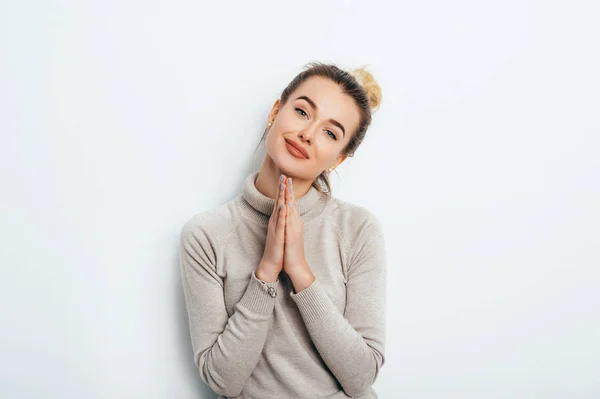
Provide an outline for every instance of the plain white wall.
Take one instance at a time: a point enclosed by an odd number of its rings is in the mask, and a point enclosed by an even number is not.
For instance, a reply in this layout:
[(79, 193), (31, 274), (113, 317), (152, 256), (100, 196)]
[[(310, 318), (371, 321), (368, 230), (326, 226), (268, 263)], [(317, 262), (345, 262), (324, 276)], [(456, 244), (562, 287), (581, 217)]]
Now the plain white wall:
[(332, 183), (336, 197), (371, 208), (383, 221), (388, 245), (389, 299), (386, 363), (375, 386), (381, 398), (441, 399), (456, 398), (596, 398), (600, 396), (600, 104), (599, 3), (592, 1), (453, 1), (389, 2), (309, 1), (297, 2), (93, 1), (10, 1), (0, 2), (1, 263), (1, 398), (215, 398), (195, 370), (178, 267), (178, 236), (183, 223), (194, 214), (234, 198), (248, 172), (259, 164), (265, 151), (253, 152), (263, 131), (266, 115), (280, 92), (308, 61), (331, 61), (347, 69), (367, 64), (383, 89), (383, 103), (357, 155), (342, 165)]

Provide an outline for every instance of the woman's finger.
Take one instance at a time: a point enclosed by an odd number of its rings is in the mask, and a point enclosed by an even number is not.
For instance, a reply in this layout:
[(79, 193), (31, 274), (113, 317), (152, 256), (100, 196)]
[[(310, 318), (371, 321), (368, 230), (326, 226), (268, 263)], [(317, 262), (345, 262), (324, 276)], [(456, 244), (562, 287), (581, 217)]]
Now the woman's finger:
[(284, 207), (286, 208), (286, 218), (285, 222), (286, 230), (289, 225), (292, 217), (293, 215), (293, 211), (290, 206), (291, 205), (290, 200), (291, 200), (291, 196), (289, 188), (289, 178), (286, 178), (286, 186), (284, 195), (285, 199)]
[(297, 210), (297, 206), (295, 196), (293, 189), (293, 184), (291, 176), (290, 178), (287, 178), (287, 182), (288, 190), (286, 190), (288, 193), (288, 199), (285, 200), (288, 202), (290, 210), (295, 208), (296, 212)]
[(278, 203), (282, 193), (281, 186), (282, 183), (285, 182), (285, 177), (282, 173), (279, 178), (279, 186), (277, 187), (281, 188), (278, 190), (274, 205), (272, 211), (272, 215), (276, 215), (276, 213), (275, 213), (278, 209), (279, 208), (279, 204)]
[(279, 186), (278, 197), (278, 199), (276, 203), (278, 214), (277, 212), (277, 217), (276, 224), (278, 224), (280, 215), (281, 213), (279, 212), (282, 205), (285, 204), (285, 190), (287, 186), (287, 181), (284, 174), (283, 177)]
[[(285, 225), (287, 217), (286, 218), (287, 212), (287, 208), (285, 205), (285, 193), (282, 193), (281, 196), (282, 200), (280, 202), (280, 206), (278, 212), (277, 229), (277, 233), (281, 241), (279, 242), (283, 242), (285, 238)], [(286, 185), (283, 182), (284, 188)]]
[(285, 188), (287, 180), (283, 174), (281, 174), (279, 180), (278, 189), (272, 212), (272, 218), (274, 222), (275, 225), (277, 225), (279, 213), (280, 203), (283, 196), (283, 191)]
[[(272, 210), (271, 216), (272, 215), (276, 215), (275, 212), (278, 208), (277, 202), (278, 202), (280, 195), (281, 190), (278, 190), (275, 200)], [(280, 175), (279, 181), (281, 185), (283, 175)], [(278, 187), (280, 187), (279, 185)]]

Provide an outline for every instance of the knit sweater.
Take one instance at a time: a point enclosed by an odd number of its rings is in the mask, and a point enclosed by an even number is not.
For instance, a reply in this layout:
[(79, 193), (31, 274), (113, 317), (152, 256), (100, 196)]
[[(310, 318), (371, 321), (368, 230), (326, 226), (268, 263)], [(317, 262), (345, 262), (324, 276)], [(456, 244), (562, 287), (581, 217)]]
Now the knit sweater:
[(253, 172), (245, 179), (241, 193), (230, 201), (214, 209), (195, 214), (183, 226), (180, 236), (180, 266), (195, 365), (202, 380), (219, 395), (218, 399), (235, 398), (249, 399), (284, 398), (379, 398), (372, 386), (383, 366), (386, 335), (386, 256), (382, 225), (376, 216), (367, 209), (319, 192), (313, 187), (303, 196), (296, 198), (299, 213), (303, 221), (305, 258), (315, 278), (311, 285), (295, 293), (291, 278), (282, 270), (276, 282), (262, 282), (254, 273), (264, 253), (268, 222), (276, 201), (260, 193), (254, 184), (259, 172)]

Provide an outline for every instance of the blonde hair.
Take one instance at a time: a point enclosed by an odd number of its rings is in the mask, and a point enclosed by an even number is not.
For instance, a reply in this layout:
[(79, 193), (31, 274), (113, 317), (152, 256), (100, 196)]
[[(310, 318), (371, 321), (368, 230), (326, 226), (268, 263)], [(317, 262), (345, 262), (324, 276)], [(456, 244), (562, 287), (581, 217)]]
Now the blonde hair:
[(355, 78), (359, 84), (363, 87), (366, 92), (368, 97), (371, 110), (372, 113), (376, 112), (379, 108), (382, 98), (382, 93), (381, 88), (378, 83), (374, 78), (371, 72), (367, 71), (365, 66), (349, 71), (349, 74)]

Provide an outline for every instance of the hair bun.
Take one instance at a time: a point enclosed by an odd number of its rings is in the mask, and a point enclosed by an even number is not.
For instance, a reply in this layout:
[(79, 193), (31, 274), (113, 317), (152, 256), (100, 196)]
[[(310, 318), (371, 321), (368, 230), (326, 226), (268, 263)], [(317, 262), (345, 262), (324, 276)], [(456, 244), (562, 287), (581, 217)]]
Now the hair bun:
[(368, 96), (370, 107), (372, 112), (374, 112), (379, 108), (382, 99), (382, 95), (381, 88), (370, 72), (366, 70), (364, 66), (353, 70), (350, 73), (366, 91)]

